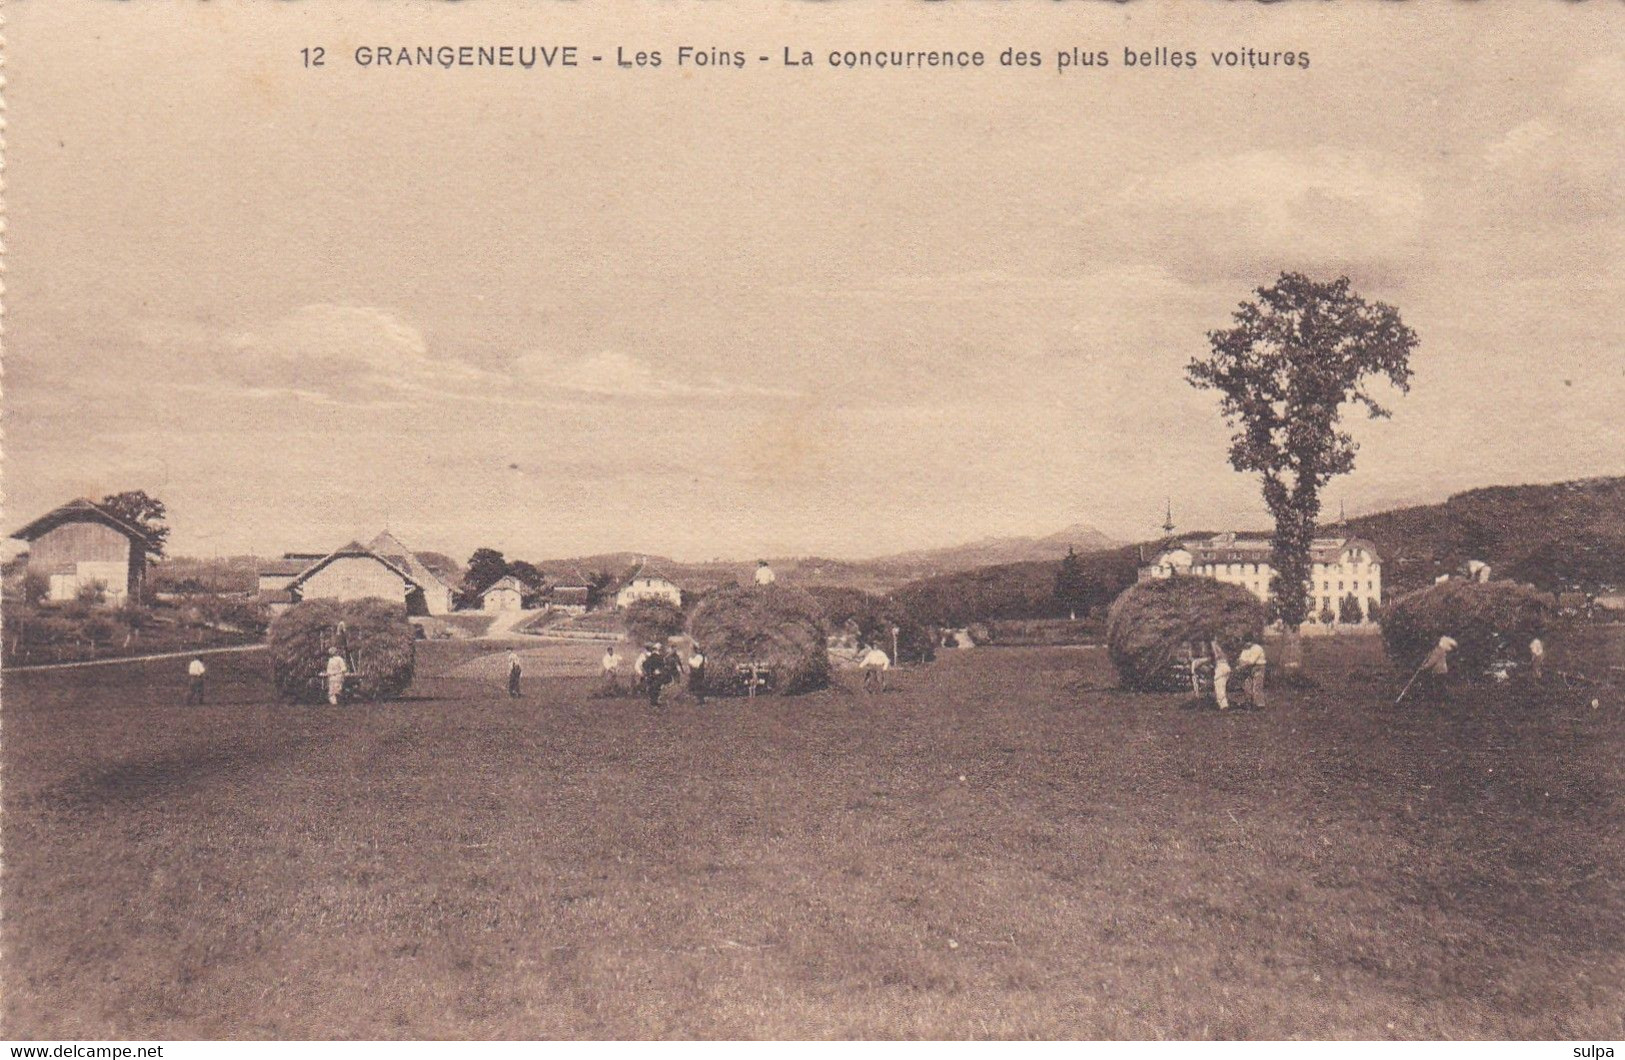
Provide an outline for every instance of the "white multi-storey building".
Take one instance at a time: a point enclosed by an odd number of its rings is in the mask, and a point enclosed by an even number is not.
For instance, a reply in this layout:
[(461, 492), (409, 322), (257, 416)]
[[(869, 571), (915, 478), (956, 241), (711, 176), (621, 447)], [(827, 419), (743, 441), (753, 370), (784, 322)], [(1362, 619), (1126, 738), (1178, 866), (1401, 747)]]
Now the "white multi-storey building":
[[(1311, 572), (1308, 584), (1310, 621), (1329, 611), (1338, 624), (1368, 623), (1382, 599), (1381, 561), (1372, 542), (1355, 537), (1326, 537), (1313, 540), (1311, 547)], [(1182, 575), (1204, 577), (1244, 587), (1268, 604), (1274, 572), (1271, 562), (1271, 540), (1268, 535), (1225, 533), (1209, 537), (1184, 540), (1165, 550), (1139, 572), (1142, 580)], [(1345, 616), (1345, 604), (1351, 596), (1358, 605), (1359, 614)]]

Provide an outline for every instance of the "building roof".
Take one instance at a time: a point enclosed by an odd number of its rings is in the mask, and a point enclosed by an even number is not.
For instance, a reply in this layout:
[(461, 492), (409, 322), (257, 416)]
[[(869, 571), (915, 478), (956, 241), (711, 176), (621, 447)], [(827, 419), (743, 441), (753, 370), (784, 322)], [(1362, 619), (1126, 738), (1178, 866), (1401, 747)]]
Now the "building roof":
[(306, 556), (286, 555), (280, 558), (264, 561), (259, 567), (257, 573), (261, 576), (292, 576), (298, 574), (322, 556)]
[(450, 586), (437, 574), (420, 560), (418, 556), (385, 528), (366, 546), (374, 553), (387, 559), (407, 571), (421, 587), (434, 587), (449, 590)]
[(486, 595), (499, 589), (506, 590), (511, 589), (523, 595), (530, 588), (522, 581), (514, 575), (504, 575), (480, 592), (482, 598)]
[(549, 598), (557, 602), (572, 603), (586, 603), (591, 591), (587, 586), (554, 586), (549, 592)]
[(654, 567), (645, 561), (640, 563), (636, 570), (620, 584), (617, 591), (628, 588), (638, 581), (664, 582), (674, 588), (678, 588), (677, 584)]
[(422, 584), (405, 569), (396, 563), (374, 552), (356, 541), (352, 541), (304, 568), (288, 586), (291, 591), (322, 569), (341, 558), (369, 558), (383, 565), (401, 577), (410, 586), (421, 588)]
[(156, 553), (157, 547), (146, 530), (113, 514), (89, 499), (78, 498), (48, 512), (10, 534), (15, 539), (32, 542), (64, 524), (72, 522), (96, 522), (121, 532), (148, 551)]
[[(1195, 563), (1251, 562), (1256, 563), (1268, 562), (1273, 547), (1270, 535), (1255, 533), (1229, 533), (1183, 542), (1182, 546), (1192, 554)], [(1374, 544), (1365, 539), (1349, 537), (1314, 538), (1309, 551), (1312, 562), (1337, 563), (1344, 552), (1351, 547), (1361, 547), (1380, 560)]]

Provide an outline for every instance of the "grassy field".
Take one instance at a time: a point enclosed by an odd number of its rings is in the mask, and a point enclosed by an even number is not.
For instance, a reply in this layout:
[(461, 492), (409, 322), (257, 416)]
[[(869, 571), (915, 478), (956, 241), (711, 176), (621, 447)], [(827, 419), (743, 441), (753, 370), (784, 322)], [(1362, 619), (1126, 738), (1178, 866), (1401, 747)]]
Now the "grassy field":
[[(665, 707), (591, 697), (589, 677), (539, 677), (511, 702), (483, 645), (426, 643), (410, 700), (334, 710), (270, 705), (262, 655), (218, 656), (210, 704), (182, 707), (183, 677), (174, 662), (7, 675), (4, 688), (4, 1035), (23, 1038), (856, 1036), (1621, 1038), (1625, 1008), (1625, 703), (1566, 695), (1533, 705), (1507, 697), (1460, 698), (1442, 710), (1391, 707), (1394, 681), (1367, 640), (1307, 645), (1317, 688), (1276, 688), (1270, 712), (1222, 716), (1172, 697), (1119, 694), (1099, 651), (1075, 648), (976, 649), (895, 676), (892, 691)], [(530, 650), (529, 672), (568, 674), (581, 662)]]

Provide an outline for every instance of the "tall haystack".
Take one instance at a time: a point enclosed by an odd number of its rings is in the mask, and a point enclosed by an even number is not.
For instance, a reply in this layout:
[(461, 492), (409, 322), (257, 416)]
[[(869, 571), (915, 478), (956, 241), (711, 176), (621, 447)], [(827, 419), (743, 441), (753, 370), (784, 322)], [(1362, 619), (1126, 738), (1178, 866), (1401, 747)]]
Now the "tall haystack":
[(720, 691), (730, 685), (729, 677), (739, 665), (755, 665), (771, 668), (780, 694), (795, 694), (827, 686), (829, 678), (826, 629), (819, 606), (806, 592), (775, 583), (769, 585), (719, 588), (707, 595), (689, 618), (689, 633), (707, 654), (708, 683)]
[(1484, 673), (1496, 661), (1525, 659), (1530, 640), (1547, 632), (1556, 609), (1556, 598), (1531, 586), (1509, 581), (1481, 582), (1453, 579), (1409, 593), (1395, 600), (1382, 612), (1382, 633), (1389, 658), (1401, 669), (1415, 669), (1443, 635), (1453, 638), (1459, 645), (1451, 657), (1452, 670), (1470, 677)]
[(268, 629), (268, 646), (276, 689), (284, 699), (295, 702), (322, 702), (326, 694), (320, 677), (335, 646), (345, 656), (354, 674), (347, 687), (348, 697), (363, 700), (393, 699), (401, 695), (412, 682), (415, 665), (414, 629), (407, 620), (401, 603), (375, 598), (348, 601), (323, 598), (300, 603), (279, 616)]
[(1241, 644), (1261, 637), (1266, 618), (1264, 605), (1249, 591), (1239, 586), (1196, 577), (1178, 576), (1135, 584), (1118, 596), (1109, 609), (1107, 624), (1108, 652), (1124, 687), (1137, 690), (1156, 690), (1166, 687), (1171, 664), (1186, 657), (1187, 650), (1204, 651), (1209, 641), (1218, 638), (1233, 655)]

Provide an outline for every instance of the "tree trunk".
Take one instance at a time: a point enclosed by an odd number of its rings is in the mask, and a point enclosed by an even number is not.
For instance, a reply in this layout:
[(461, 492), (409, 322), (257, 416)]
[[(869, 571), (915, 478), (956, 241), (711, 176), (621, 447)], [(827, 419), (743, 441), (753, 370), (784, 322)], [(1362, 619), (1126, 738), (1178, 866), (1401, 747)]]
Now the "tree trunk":
[(1301, 669), (1303, 661), (1303, 654), (1302, 635), (1300, 629), (1294, 626), (1287, 629), (1284, 634), (1281, 647), (1281, 665), (1284, 670), (1297, 671)]

